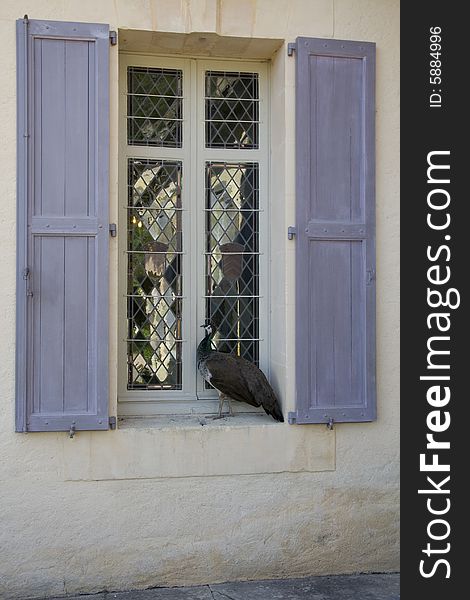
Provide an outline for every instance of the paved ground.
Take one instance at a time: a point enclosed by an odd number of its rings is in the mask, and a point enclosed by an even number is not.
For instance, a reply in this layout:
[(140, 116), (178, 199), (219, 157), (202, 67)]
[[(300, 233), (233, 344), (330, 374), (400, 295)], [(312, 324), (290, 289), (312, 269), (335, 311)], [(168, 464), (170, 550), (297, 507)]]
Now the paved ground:
[(175, 588), (156, 588), (147, 590), (124, 592), (108, 592), (92, 595), (68, 596), (66, 600), (399, 600), (399, 574), (375, 574), (373, 575), (354, 575), (315, 577), (299, 579), (227, 583), (193, 587)]

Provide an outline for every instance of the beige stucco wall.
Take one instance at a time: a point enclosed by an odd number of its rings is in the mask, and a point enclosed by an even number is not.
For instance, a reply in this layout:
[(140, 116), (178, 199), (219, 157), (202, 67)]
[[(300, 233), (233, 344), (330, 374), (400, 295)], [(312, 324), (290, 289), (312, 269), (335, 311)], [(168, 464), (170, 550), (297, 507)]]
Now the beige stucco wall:
[[(0, 598), (6, 598), (246, 579), (364, 571), (389, 571), (398, 569), (398, 234), (399, 0), (23, 0), (2, 0), (0, 7), (0, 71), (2, 78), (0, 101), (0, 175), (2, 194), (0, 205), (0, 334)], [(375, 41), (377, 45), (377, 301), (378, 421), (370, 424), (340, 424), (330, 433), (322, 426), (288, 426), (248, 416), (229, 425), (215, 423), (202, 427), (194, 420), (128, 422), (115, 432), (78, 433), (72, 441), (64, 434), (14, 434), (15, 233), (16, 189), (15, 19), (26, 13), (29, 18), (105, 22), (125, 36), (125, 29), (180, 33), (203, 32), (240, 38), (266, 38), (292, 41), (299, 35)], [(287, 58), (285, 45), (271, 57), (272, 104), (275, 126), (272, 130), (272, 203), (286, 208), (273, 212), (271, 234), (284, 241), (287, 225), (294, 223), (294, 59)], [(281, 277), (271, 278), (273, 304), (272, 376), (287, 411), (294, 408), (294, 246), (283, 241), (271, 256)], [(111, 48), (111, 219), (117, 218), (117, 95), (118, 50)], [(116, 246), (111, 246), (111, 398), (116, 398)], [(261, 44), (243, 45), (245, 56), (256, 56)], [(222, 47), (230, 48), (230, 40), (221, 40)]]

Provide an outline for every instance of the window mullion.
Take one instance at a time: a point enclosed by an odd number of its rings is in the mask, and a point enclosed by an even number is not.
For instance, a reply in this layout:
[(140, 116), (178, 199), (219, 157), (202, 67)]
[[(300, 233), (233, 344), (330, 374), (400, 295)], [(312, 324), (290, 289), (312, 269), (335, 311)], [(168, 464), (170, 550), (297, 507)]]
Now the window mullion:
[[(194, 60), (194, 74), (195, 109), (193, 130), (196, 134), (195, 157), (196, 179), (195, 184), (195, 205), (197, 212), (195, 237), (196, 243), (196, 264), (195, 277), (196, 281), (195, 296), (197, 307), (197, 325), (195, 335), (197, 344), (204, 335), (204, 330), (198, 326), (205, 322), (205, 303), (204, 299), (205, 289), (205, 214), (203, 209), (205, 204), (204, 141), (205, 137), (204, 124), (204, 61)], [(195, 369), (195, 379), (198, 398), (216, 397), (216, 390), (205, 390), (204, 382)]]
[(197, 70), (196, 60), (190, 59), (188, 68), (187, 93), (190, 99), (188, 117), (186, 156), (187, 173), (186, 186), (186, 191), (190, 208), (186, 225), (187, 240), (190, 245), (186, 263), (187, 267), (187, 278), (188, 300), (186, 304), (186, 316), (187, 347), (186, 364), (182, 367), (186, 373), (185, 384), (192, 394), (196, 396), (196, 366), (195, 362), (196, 350), (196, 334), (199, 316), (198, 312), (198, 294), (199, 254), (197, 250), (199, 218), (198, 211), (198, 170), (197, 166), (198, 154), (198, 137), (196, 128), (198, 105), (196, 69)]

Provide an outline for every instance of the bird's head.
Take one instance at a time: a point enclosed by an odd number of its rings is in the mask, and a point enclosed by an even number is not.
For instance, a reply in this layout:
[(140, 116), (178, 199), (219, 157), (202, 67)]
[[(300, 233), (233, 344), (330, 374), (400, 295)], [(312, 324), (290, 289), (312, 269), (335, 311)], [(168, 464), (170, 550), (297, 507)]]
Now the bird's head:
[(211, 336), (215, 333), (216, 329), (214, 325), (211, 320), (207, 320), (201, 327), (205, 328), (206, 336), (210, 337)]

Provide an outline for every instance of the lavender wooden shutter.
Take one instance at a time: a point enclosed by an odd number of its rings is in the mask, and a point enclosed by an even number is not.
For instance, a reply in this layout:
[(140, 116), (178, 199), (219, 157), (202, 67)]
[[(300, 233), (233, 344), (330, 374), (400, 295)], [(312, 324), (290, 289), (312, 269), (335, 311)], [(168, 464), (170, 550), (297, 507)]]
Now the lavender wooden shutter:
[(108, 25), (26, 20), (17, 21), (18, 97), (18, 268), (17, 291), (17, 431), (65, 431), (108, 429), (108, 127), (109, 30)]
[(320, 39), (298, 38), (295, 45), (296, 65), (296, 229), (296, 411), (290, 415), (290, 422), (305, 423), (372, 421), (376, 415), (375, 344), (375, 199), (374, 194), (375, 44), (371, 43)]

